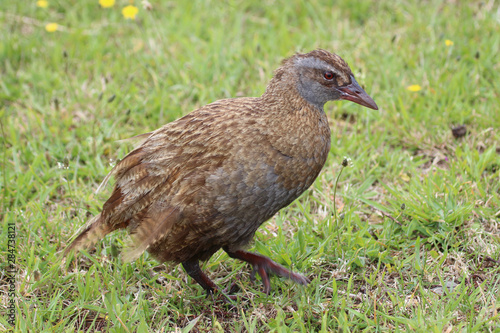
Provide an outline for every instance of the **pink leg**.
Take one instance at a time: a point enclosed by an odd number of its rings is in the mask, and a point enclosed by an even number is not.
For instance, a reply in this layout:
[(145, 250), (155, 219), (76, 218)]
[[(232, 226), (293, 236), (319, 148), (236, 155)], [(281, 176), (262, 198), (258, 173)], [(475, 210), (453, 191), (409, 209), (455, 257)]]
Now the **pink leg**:
[(307, 278), (299, 274), (291, 272), (291, 271), (280, 265), (268, 258), (264, 256), (257, 254), (240, 250), (234, 251), (235, 252), (229, 251), (226, 247), (224, 249), (228, 254), (232, 258), (239, 259), (247, 262), (252, 265), (254, 270), (252, 273), (253, 275), (256, 271), (261, 277), (263, 282), (264, 287), (263, 292), (269, 295), (271, 288), (268, 273), (270, 273), (286, 278), (290, 279), (299, 284), (306, 285), (310, 282)]

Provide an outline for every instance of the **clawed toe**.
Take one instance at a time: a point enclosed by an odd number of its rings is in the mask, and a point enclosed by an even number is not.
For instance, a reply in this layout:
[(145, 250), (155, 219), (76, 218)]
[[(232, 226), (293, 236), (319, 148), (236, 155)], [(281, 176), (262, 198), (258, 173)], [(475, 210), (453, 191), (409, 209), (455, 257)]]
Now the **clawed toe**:
[(293, 281), (297, 283), (302, 285), (306, 285), (310, 283), (311, 282), (309, 279), (302, 275), (297, 273), (294, 273), (290, 272), (290, 275), (287, 277), (289, 278)]
[(256, 278), (257, 268), (254, 266), (250, 274), (250, 280), (253, 282), (255, 282)]
[(260, 265), (255, 265), (251, 273), (251, 279), (255, 281), (255, 273), (258, 273), (262, 280), (263, 284), (263, 292), (269, 296), (271, 289), (269, 275), (272, 274), (285, 278), (290, 279), (296, 283), (303, 285), (306, 285), (310, 283), (310, 280), (300, 274), (294, 273), (279, 265), (273, 262), (272, 261), (273, 265), (266, 265), (258, 266)]

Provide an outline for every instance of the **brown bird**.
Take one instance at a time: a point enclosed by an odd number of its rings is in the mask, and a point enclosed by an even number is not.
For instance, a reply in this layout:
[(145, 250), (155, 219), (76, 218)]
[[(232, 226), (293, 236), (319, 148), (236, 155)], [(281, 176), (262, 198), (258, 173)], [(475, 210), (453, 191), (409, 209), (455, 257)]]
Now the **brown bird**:
[(244, 250), (260, 226), (277, 212), (291, 203), (313, 183), (324, 165), (330, 149), (330, 130), (323, 106), (328, 101), (344, 99), (377, 110), (377, 104), (357, 83), (347, 63), (339, 56), (323, 50), (316, 50), (305, 54), (298, 53), (283, 61), (261, 97), (249, 97), (220, 100), (202, 107), (150, 133), (141, 135), (145, 140), (117, 164), (103, 182), (113, 175), (116, 181), (111, 197), (104, 203), (101, 213), (93, 218), (65, 251), (77, 250), (91, 245), (114, 230), (126, 228), (130, 231), (133, 245), (124, 254), (124, 260), (134, 260), (146, 250), (160, 262), (181, 263), (188, 274), (210, 294), (218, 288), (200, 268), (199, 261), (205, 261), (221, 248), (231, 257), (248, 262), (262, 278), (265, 293), (269, 294), (271, 288), (268, 274), (272, 273), (304, 285), (310, 282), (304, 276), (292, 272), (268, 258)]

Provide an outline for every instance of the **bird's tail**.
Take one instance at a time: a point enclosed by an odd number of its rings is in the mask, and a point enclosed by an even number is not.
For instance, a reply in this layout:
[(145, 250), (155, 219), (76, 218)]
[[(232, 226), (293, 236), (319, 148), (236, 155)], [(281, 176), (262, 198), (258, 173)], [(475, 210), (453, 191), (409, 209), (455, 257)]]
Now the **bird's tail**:
[(69, 252), (74, 251), (78, 251), (82, 249), (88, 248), (95, 244), (99, 240), (105, 236), (112, 231), (112, 228), (108, 225), (105, 224), (103, 219), (101, 218), (101, 214), (99, 214), (93, 218), (82, 228), (83, 230), (79, 234), (65, 250), (64, 252), (64, 256), (67, 256)]

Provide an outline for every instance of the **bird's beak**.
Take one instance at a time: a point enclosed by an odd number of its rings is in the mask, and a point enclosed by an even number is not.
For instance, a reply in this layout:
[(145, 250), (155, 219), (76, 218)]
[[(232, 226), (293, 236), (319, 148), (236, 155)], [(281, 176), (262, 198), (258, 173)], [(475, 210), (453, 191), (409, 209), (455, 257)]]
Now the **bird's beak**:
[(352, 83), (346, 86), (338, 87), (337, 89), (340, 93), (340, 99), (348, 100), (369, 108), (376, 110), (378, 110), (378, 107), (375, 102), (360, 86), (352, 75), (351, 76)]

